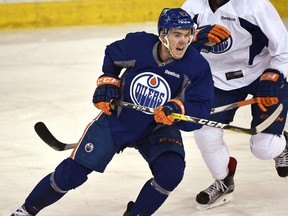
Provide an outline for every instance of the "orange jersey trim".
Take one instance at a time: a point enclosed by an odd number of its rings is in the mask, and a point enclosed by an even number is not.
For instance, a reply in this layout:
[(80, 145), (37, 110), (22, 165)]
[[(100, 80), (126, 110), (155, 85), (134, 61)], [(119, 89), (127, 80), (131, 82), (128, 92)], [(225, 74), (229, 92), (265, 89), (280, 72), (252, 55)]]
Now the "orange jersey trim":
[(100, 115), (104, 112), (100, 112), (102, 113), (98, 114), (96, 118), (91, 122), (87, 125), (80, 139), (77, 143), (77, 144), (74, 148), (70, 156), (70, 158), (74, 159), (75, 157), (75, 155), (79, 146), (82, 141), (84, 136), (92, 124), (99, 119)]

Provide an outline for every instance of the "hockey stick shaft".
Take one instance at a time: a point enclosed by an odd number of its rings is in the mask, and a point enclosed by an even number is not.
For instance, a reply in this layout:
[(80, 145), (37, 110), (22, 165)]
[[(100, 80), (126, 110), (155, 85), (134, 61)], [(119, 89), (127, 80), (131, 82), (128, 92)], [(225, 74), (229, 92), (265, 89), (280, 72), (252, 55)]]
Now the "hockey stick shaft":
[[(219, 128), (236, 132), (238, 132), (251, 135), (256, 134), (264, 130), (272, 124), (279, 115), (283, 109), (283, 105), (281, 103), (274, 112), (264, 121), (256, 127), (254, 128), (244, 128), (223, 123), (209, 120), (180, 114), (176, 113), (172, 113), (171, 116), (176, 119), (180, 120), (194, 123), (208, 126), (210, 127)], [(122, 101), (117, 101), (117, 104), (120, 106), (139, 111), (144, 112), (150, 113), (154, 113), (154, 109), (149, 108), (144, 106), (134, 104)]]
[(250, 98), (252, 99), (248, 99), (246, 100), (240, 101), (226, 105), (213, 108), (211, 110), (210, 114), (213, 114), (229, 110), (237, 108), (248, 105), (252, 104), (257, 103), (256, 98)]
[[(217, 107), (211, 109), (210, 115), (211, 114), (213, 114), (229, 110), (252, 104), (257, 103), (256, 98), (254, 98), (250, 99), (236, 102), (230, 104)], [(151, 113), (153, 113), (155, 109), (151, 108), (133, 104), (133, 109), (140, 111)], [(131, 107), (131, 104), (128, 105), (128, 103), (119, 101), (113, 101), (111, 105), (112, 105), (112, 108), (115, 105), (119, 105), (123, 107), (127, 107), (127, 108)]]

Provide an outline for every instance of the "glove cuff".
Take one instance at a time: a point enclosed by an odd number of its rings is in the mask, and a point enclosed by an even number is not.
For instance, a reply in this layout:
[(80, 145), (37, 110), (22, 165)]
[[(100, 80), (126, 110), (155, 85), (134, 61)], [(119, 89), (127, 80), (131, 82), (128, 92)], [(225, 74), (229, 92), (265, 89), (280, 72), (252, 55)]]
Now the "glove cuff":
[(168, 102), (174, 102), (175, 104), (175, 106), (178, 112), (182, 114), (185, 114), (185, 108), (182, 102), (178, 99), (174, 99), (176, 98), (172, 99)]
[(97, 81), (97, 86), (99, 86), (107, 84), (113, 85), (119, 87), (120, 87), (120, 80), (117, 76), (117, 78), (110, 76), (103, 75), (99, 77)]
[(265, 70), (262, 74), (260, 78), (260, 81), (268, 81), (277, 82), (279, 78), (281, 73), (279, 73), (281, 72), (275, 69), (271, 69), (269, 68)]

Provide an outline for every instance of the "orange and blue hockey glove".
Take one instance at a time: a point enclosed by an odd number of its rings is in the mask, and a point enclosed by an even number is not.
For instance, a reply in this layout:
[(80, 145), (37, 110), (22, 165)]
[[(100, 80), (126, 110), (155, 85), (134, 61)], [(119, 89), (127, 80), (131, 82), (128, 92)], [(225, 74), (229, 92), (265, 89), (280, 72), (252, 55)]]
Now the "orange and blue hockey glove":
[(93, 98), (93, 102), (96, 108), (101, 109), (105, 114), (110, 115), (111, 115), (111, 109), (110, 104), (111, 100), (120, 98), (120, 79), (116, 76), (108, 75), (104, 74), (99, 77), (97, 81), (97, 87), (94, 93)]
[(178, 113), (183, 114), (185, 113), (185, 109), (183, 104), (180, 100), (176, 99), (172, 99), (166, 103), (162, 106), (157, 107), (154, 112), (154, 120), (158, 123), (169, 125), (172, 125), (174, 122), (175, 124), (175, 119), (169, 115), (172, 113)]
[(268, 107), (276, 104), (279, 102), (278, 95), (279, 91), (284, 85), (285, 80), (283, 74), (281, 73), (277, 70), (268, 68), (263, 73), (260, 78), (259, 88), (257, 90), (256, 95), (255, 93), (257, 103), (261, 110), (265, 112), (267, 111), (266, 107)]
[(223, 26), (217, 25), (208, 25), (196, 30), (195, 36), (193, 42), (197, 42), (207, 47), (210, 47), (220, 43), (227, 40), (230, 36), (231, 35), (230, 31)]

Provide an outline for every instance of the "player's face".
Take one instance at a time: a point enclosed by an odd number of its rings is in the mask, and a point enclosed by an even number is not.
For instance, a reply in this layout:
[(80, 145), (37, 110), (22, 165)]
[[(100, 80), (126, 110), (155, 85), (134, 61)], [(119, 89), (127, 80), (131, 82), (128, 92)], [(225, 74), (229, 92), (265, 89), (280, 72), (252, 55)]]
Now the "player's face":
[(167, 36), (167, 38), (169, 42), (169, 46), (171, 50), (172, 56), (177, 59), (179, 59), (183, 57), (187, 48), (187, 47), (190, 43), (192, 39), (192, 37), (191, 30), (181, 29), (170, 29), (169, 33)]

